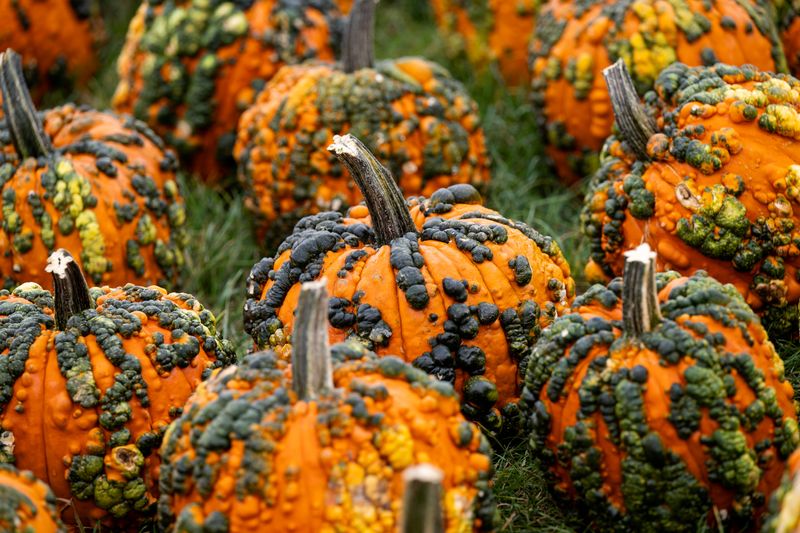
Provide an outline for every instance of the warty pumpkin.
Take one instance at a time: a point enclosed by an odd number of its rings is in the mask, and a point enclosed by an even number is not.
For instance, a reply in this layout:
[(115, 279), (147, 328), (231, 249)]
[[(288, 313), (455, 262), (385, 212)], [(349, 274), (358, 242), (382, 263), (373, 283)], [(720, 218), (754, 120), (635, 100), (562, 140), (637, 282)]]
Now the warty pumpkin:
[(49, 483), (57, 497), (70, 500), (83, 525), (91, 526), (98, 520), (118, 528), (136, 525), (136, 518), (147, 511), (157, 495), (159, 459), (157, 452), (167, 425), (180, 415), (185, 403), (198, 384), (216, 368), (232, 363), (236, 356), (215, 333), (215, 319), (191, 294), (170, 293), (158, 286), (142, 287), (129, 284), (120, 288), (101, 287), (89, 290), (77, 264), (69, 253), (59, 249), (51, 255), (46, 270), (53, 275), (55, 295), (30, 282), (21, 285), (12, 292), (0, 291), (0, 433), (10, 432), (12, 446), (0, 446), (0, 462), (10, 462)]
[(415, 197), (406, 203), (387, 169), (354, 136), (336, 137), (331, 149), (348, 169), (366, 198), (366, 205), (352, 207), (347, 214), (328, 212), (304, 218), (278, 249), (276, 256), (262, 259), (250, 272), (245, 309), (245, 328), (260, 348), (283, 344), (291, 334), (295, 324), (294, 313), (302, 281), (327, 278), (332, 292), (329, 311), (330, 333), (335, 342), (355, 337), (380, 355), (394, 354), (454, 386), (463, 399), (462, 411), (492, 434), (513, 433), (519, 425), (516, 403), (527, 355), (541, 328), (567, 307), (575, 292), (569, 268), (556, 242), (522, 223), (510, 220), (480, 205), (481, 197), (473, 187), (463, 184), (435, 191), (430, 199)]
[(373, 63), (374, 0), (357, 0), (351, 13), (340, 65), (313, 62), (283, 68), (259, 95), (256, 104), (242, 116), (235, 153), (248, 207), (256, 214), (259, 238), (270, 248), (289, 232), (300, 217), (321, 211), (345, 209), (362, 199), (347, 170), (327, 150), (335, 135), (350, 132), (362, 139), (383, 163), (389, 167), (406, 196), (431, 193), (442, 187), (456, 183), (467, 183), (482, 189), (490, 180), (489, 159), (476, 104), (461, 85), (440, 66), (420, 58), (405, 58)]
[(95, 71), (97, 63), (94, 47), (99, 15), (93, 12), (92, 0), (7, 0), (0, 3), (0, 51), (11, 47), (23, 55), (25, 77), (30, 85), (35, 99), (39, 102), (46, 93), (56, 90), (70, 91), (74, 81), (80, 86), (86, 83)]
[(784, 50), (789, 70), (795, 76), (800, 75), (800, 16), (800, 1), (796, 0), (771, 0), (770, 4), (773, 10), (773, 17), (776, 23)]
[(241, 114), (254, 100), (255, 96), (282, 65), (298, 63), (311, 58), (332, 59), (340, 37), (340, 14), (332, 0), (252, 0), (238, 1), (208, 0), (179, 0), (175, 1), (145, 0), (130, 25), (125, 45), (117, 64), (120, 81), (112, 101), (115, 111), (129, 113), (144, 121), (177, 150), (189, 168), (205, 181), (214, 182), (233, 175), (232, 151), (236, 137), (236, 128)]
[[(66, 529), (59, 516), (56, 498), (48, 486), (36, 478), (31, 472), (18, 470), (10, 465), (0, 464), (0, 531), (7, 533), (66, 533)], [(0, 436), (0, 446), (2, 446), (2, 436)]]
[(404, 469), (424, 462), (443, 470), (444, 532), (489, 530), (493, 525), (494, 505), (490, 488), (491, 464), (489, 445), (479, 429), (460, 415), (458, 399), (453, 389), (394, 357), (377, 357), (357, 342), (328, 348), (327, 295), (324, 281), (304, 284), (297, 310), (297, 325), (293, 337), (291, 370), (275, 352), (248, 354), (240, 364), (217, 373), (200, 386), (181, 416), (169, 428), (161, 449), (162, 461), (159, 508), (160, 525), (182, 531), (212, 531), (238, 533), (253, 531), (349, 531), (396, 532), (401, 512)]
[(762, 72), (750, 66), (736, 67), (725, 65), (691, 68), (679, 63), (665, 69), (643, 106), (632, 92), (620, 86), (617, 110), (619, 134), (608, 139), (602, 166), (590, 182), (582, 216), (583, 232), (591, 241), (591, 261), (587, 268), (587, 277), (598, 279), (621, 274), (624, 251), (647, 241), (659, 252), (658, 269), (676, 270), (686, 275), (701, 268), (714, 277), (737, 287), (751, 307), (761, 313), (766, 327), (778, 335), (796, 335), (798, 326), (797, 304), (800, 299), (800, 284), (797, 275), (800, 258), (798, 216), (800, 161), (799, 81), (792, 77)]
[(528, 66), (529, 44), (534, 28), (536, 13), (540, 4), (540, 0), (431, 0), (438, 28), (446, 40), (448, 50), (458, 55), (465, 54), (472, 64), (481, 69), (496, 61), (506, 83), (513, 86), (519, 86), (530, 82)]
[(652, 88), (660, 72), (676, 60), (691, 65), (711, 65), (720, 62), (736, 65), (751, 64), (765, 70), (785, 72), (787, 67), (776, 29), (767, 6), (763, 2), (744, 0), (580, 0), (550, 0), (541, 7), (531, 50), (533, 101), (540, 114), (548, 152), (562, 181), (571, 183), (590, 175), (598, 166), (598, 154), (606, 138), (611, 134), (614, 121), (610, 99), (601, 72), (617, 60), (622, 58), (630, 70), (638, 93), (643, 95)]
[(800, 450), (796, 450), (790, 457), (780, 486), (775, 491), (769, 501), (768, 513), (761, 529), (761, 533), (794, 533), (800, 531), (800, 478), (797, 474), (800, 470)]
[(793, 390), (784, 375), (783, 364), (756, 316), (733, 286), (721, 284), (701, 271), (687, 279), (674, 272), (655, 275), (655, 254), (646, 244), (628, 253), (623, 279), (616, 278), (608, 286), (596, 285), (575, 300), (571, 311), (558, 319), (542, 334), (529, 359), (521, 405), (531, 427), (530, 445), (550, 474), (558, 492), (576, 506), (595, 531), (695, 531), (705, 520), (720, 519), (719, 528), (729, 525), (742, 530), (752, 527), (769, 494), (779, 486), (785, 462), (800, 441)]
[(172, 152), (164, 149), (162, 141), (142, 123), (133, 119), (70, 104), (39, 113), (34, 108), (23, 80), (19, 55), (9, 51), (0, 56), (0, 89), (7, 118), (0, 122), (0, 224), (0, 274), (3, 286), (11, 288), (24, 281), (33, 281), (49, 288), (49, 276), (40, 269), (50, 253), (61, 246), (79, 253), (80, 262), (95, 284), (156, 283), (170, 287), (178, 282), (184, 261), (183, 250), (186, 243), (184, 206), (176, 181), (177, 160)]

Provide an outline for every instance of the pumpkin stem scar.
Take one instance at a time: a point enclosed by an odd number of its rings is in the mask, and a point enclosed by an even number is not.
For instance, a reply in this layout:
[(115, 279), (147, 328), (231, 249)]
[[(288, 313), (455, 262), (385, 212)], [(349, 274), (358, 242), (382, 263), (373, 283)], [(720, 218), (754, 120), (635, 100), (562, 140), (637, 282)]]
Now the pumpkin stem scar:
[(70, 318), (75, 315), (92, 307), (92, 303), (86, 280), (79, 266), (70, 253), (62, 248), (52, 253), (48, 259), (45, 270), (52, 274), (54, 287), (55, 315), (57, 330), (64, 331)]
[(351, 73), (366, 68), (372, 68), (374, 64), (374, 26), (375, 12), (377, 0), (356, 0), (349, 16), (344, 36), (341, 60), (345, 73)]
[(406, 469), (403, 474), (404, 484), (404, 494), (400, 533), (444, 533), (444, 520), (442, 506), (442, 492), (443, 472), (435, 466), (428, 464), (420, 464)]
[(0, 91), (2, 95), (3, 107), (14, 146), (22, 158), (46, 156), (53, 152), (53, 147), (43, 128), (24, 78), (21, 57), (14, 51), (9, 49), (0, 55)]
[(649, 160), (647, 149), (649, 138), (656, 133), (656, 127), (653, 120), (647, 113), (639, 98), (628, 70), (623, 60), (619, 58), (617, 62), (603, 70), (603, 75), (607, 84), (617, 125), (623, 137), (629, 144), (638, 157)]
[(643, 244), (635, 249), (625, 253), (626, 259), (624, 271), (623, 292), (623, 323), (625, 335), (630, 339), (638, 339), (641, 334), (652, 331), (663, 320), (659, 308), (655, 276), (655, 263), (656, 253), (651, 250), (649, 244)]
[(333, 389), (332, 365), (328, 334), (328, 296), (325, 279), (314, 282), (307, 282), (302, 285), (297, 307), (294, 331), (292, 337), (292, 387), (300, 400), (309, 401), (314, 399), (325, 392)]
[(334, 136), (334, 143), (328, 147), (347, 168), (363, 195), (373, 223), (378, 246), (389, 245), (392, 241), (409, 233), (417, 233), (416, 229), (401, 191), (388, 170), (380, 163), (363, 143), (351, 134), (343, 136)]

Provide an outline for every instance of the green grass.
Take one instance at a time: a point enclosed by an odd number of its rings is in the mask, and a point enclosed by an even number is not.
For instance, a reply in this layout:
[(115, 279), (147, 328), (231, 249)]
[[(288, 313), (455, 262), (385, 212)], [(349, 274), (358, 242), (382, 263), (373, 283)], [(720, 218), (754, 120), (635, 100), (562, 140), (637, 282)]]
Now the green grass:
[[(444, 65), (463, 83), (480, 105), (488, 145), (492, 154), (494, 178), (487, 202), (505, 215), (525, 222), (558, 241), (573, 269), (579, 288), (586, 287), (581, 278), (587, 250), (578, 228), (578, 214), (582, 197), (578, 188), (568, 189), (559, 184), (547, 166), (533, 111), (523, 91), (508, 91), (495, 70), (476, 74), (465, 61), (451, 60), (445, 52), (446, 45), (436, 32), (431, 15), (424, 0), (383, 0), (378, 11), (377, 31), (377, 59), (409, 55), (423, 55)], [(252, 228), (239, 191), (221, 192), (207, 188), (186, 175), (182, 180), (187, 209), (191, 243), (187, 254), (188, 272), (183, 289), (195, 295), (218, 316), (220, 331), (237, 346), (241, 355), (247, 350), (250, 341), (241, 328), (246, 274), (261, 255), (252, 236)], [(522, 444), (496, 453), (496, 496), (501, 517), (501, 531), (528, 531), (559, 532), (580, 529), (570, 518), (570, 510), (562, 510), (554, 503), (526, 446)], [(103, 68), (80, 99), (99, 108), (108, 107), (116, 82), (114, 63), (124, 38), (124, 33), (135, 2), (115, 1), (106, 19), (106, 32), (109, 38), (101, 58)], [(800, 349), (793, 345), (780, 345), (789, 375), (800, 376)]]

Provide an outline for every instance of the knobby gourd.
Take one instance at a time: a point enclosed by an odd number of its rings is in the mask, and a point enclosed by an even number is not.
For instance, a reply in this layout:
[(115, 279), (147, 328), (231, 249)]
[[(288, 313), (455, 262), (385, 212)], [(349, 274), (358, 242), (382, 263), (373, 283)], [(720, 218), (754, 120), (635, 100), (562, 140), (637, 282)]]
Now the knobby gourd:
[(785, 379), (783, 364), (757, 318), (733, 285), (723, 285), (700, 270), (688, 279), (672, 272), (655, 275), (655, 255), (646, 244), (627, 253), (624, 278), (593, 287), (576, 299), (571, 311), (560, 317), (542, 334), (529, 359), (521, 405), (531, 428), (530, 445), (549, 473), (556, 488), (598, 531), (695, 531), (705, 520), (722, 519), (718, 527), (752, 528), (769, 495), (779, 486), (785, 463), (800, 441), (792, 385)]
[[(10, 465), (0, 464), (0, 531), (8, 533), (66, 533), (67, 529), (59, 518), (57, 500), (48, 486), (36, 478), (31, 472), (18, 470)], [(0, 446), (2, 446), (3, 435), (0, 435)]]
[(192, 295), (170, 293), (157, 286), (142, 287), (129, 284), (119, 288), (106, 287), (89, 289), (76, 262), (68, 252), (59, 249), (51, 255), (46, 270), (53, 275), (54, 295), (34, 283), (23, 283), (12, 292), (0, 290), (0, 431), (6, 438), (0, 440), (0, 462), (10, 462), (49, 483), (57, 497), (71, 500), (73, 511), (64, 514), (65, 521), (77, 514), (84, 525), (91, 528), (99, 520), (114, 527), (135, 526), (137, 516), (144, 515), (155, 501), (159, 466), (158, 448), (167, 425), (179, 416), (190, 394), (213, 369), (233, 363), (236, 355), (215, 334), (215, 319)]
[(205, 181), (216, 182), (233, 173), (232, 153), (240, 114), (254, 101), (256, 95), (284, 64), (295, 64), (311, 58), (332, 59), (340, 38), (340, 14), (332, 0), (247, 0), (243, 1), (145, 0), (130, 25), (126, 42), (117, 64), (120, 80), (113, 101), (114, 110), (131, 114), (147, 123), (172, 146), (176, 148), (191, 170)]
[(0, 51), (11, 47), (23, 56), (25, 76), (31, 87), (34, 97), (38, 103), (49, 92), (61, 90), (68, 93), (74, 85), (84, 86), (97, 68), (97, 60), (94, 48), (100, 16), (92, 10), (92, 0), (9, 0), (0, 3)]
[(762, 314), (764, 323), (773, 333), (796, 335), (800, 282), (797, 277), (800, 264), (800, 219), (794, 211), (800, 206), (800, 126), (800, 81), (788, 76), (762, 72), (750, 66), (737, 67), (724, 65), (690, 68), (677, 62), (662, 73), (643, 106), (632, 90), (626, 91), (619, 84), (617, 112), (618, 134), (609, 138), (604, 151), (603, 164), (590, 183), (582, 215), (583, 232), (591, 241), (591, 260), (586, 273), (592, 280), (622, 274), (623, 251), (648, 241), (659, 253), (658, 268), (689, 274), (701, 268), (720, 281), (732, 283), (744, 295), (748, 304)]
[(53, 250), (63, 247), (78, 253), (82, 266), (95, 284), (121, 285), (129, 282), (172, 286), (178, 282), (184, 261), (183, 251), (186, 243), (184, 206), (176, 181), (177, 160), (172, 152), (165, 150), (162, 141), (142, 123), (133, 119), (70, 104), (39, 113), (34, 108), (23, 78), (19, 55), (9, 51), (0, 56), (0, 86), (6, 118), (0, 122), (0, 274), (4, 288), (12, 288), (21, 282), (32, 281), (49, 288), (50, 280), (40, 267)]
[(527, 355), (541, 328), (567, 307), (575, 291), (569, 268), (556, 242), (522, 223), (510, 220), (480, 205), (481, 197), (471, 185), (456, 185), (434, 192), (430, 199), (418, 197), (405, 201), (387, 169), (354, 136), (336, 137), (331, 149), (348, 169), (366, 198), (366, 205), (353, 207), (347, 214), (328, 212), (303, 218), (279, 248), (275, 257), (264, 258), (250, 271), (245, 308), (245, 328), (260, 348), (284, 345), (295, 324), (294, 313), (302, 281), (327, 278), (332, 294), (329, 306), (330, 335), (336, 342), (355, 337), (380, 355), (393, 354), (451, 384), (462, 397), (464, 413), (491, 433), (514, 432), (518, 425), (516, 404)]
[(305, 283), (298, 307), (297, 327), (293, 337), (291, 370), (275, 352), (260, 352), (246, 356), (240, 365), (221, 371), (202, 384), (184, 410), (184, 414), (170, 426), (162, 447), (159, 512), (162, 528), (175, 523), (177, 531), (213, 531), (237, 533), (251, 531), (398, 531), (403, 495), (403, 473), (408, 467), (427, 462), (443, 471), (441, 507), (446, 531), (479, 531), (493, 528), (494, 506), (490, 486), (491, 466), (489, 445), (477, 426), (467, 422), (459, 412), (459, 402), (453, 389), (394, 357), (378, 357), (359, 343), (341, 344), (328, 349), (327, 318), (328, 305), (324, 282)]
[(761, 533), (795, 533), (800, 531), (800, 476), (797, 475), (800, 470), (800, 449), (790, 456), (781, 484), (775, 491), (770, 499), (768, 511)]
[(267, 247), (274, 246), (290, 231), (300, 217), (326, 210), (341, 210), (358, 203), (362, 197), (347, 171), (327, 149), (335, 135), (350, 132), (359, 137), (393, 173), (405, 195), (429, 194), (442, 187), (456, 183), (467, 183), (482, 189), (490, 179), (489, 160), (476, 104), (461, 85), (437, 64), (416, 57), (373, 62), (374, 0), (358, 0), (351, 13), (340, 64), (313, 62), (281, 69), (242, 118), (235, 152), (247, 205), (257, 216), (259, 238), (268, 237)]
[(536, 13), (540, 4), (539, 0), (431, 0), (438, 28), (446, 39), (448, 50), (458, 55), (465, 53), (470, 62), (479, 68), (484, 68), (491, 62), (497, 62), (501, 73), (508, 84), (516, 86), (530, 82), (528, 64), (529, 42), (533, 33)]
[(589, 175), (598, 167), (598, 154), (606, 138), (611, 134), (614, 121), (610, 100), (601, 72), (618, 59), (623, 59), (631, 71), (636, 89), (641, 96), (652, 88), (660, 72), (676, 60), (691, 65), (711, 65), (720, 62), (736, 65), (751, 64), (765, 70), (785, 72), (787, 67), (776, 29), (765, 1), (735, 0), (550, 0), (541, 7), (531, 49), (533, 101), (540, 114), (548, 151), (562, 180), (570, 183)]

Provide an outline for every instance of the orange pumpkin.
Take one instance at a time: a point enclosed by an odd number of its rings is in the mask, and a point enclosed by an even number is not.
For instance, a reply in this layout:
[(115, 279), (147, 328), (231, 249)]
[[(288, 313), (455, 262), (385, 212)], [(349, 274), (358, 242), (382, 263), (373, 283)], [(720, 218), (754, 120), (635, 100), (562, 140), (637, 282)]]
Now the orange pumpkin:
[(199, 387), (180, 418), (169, 427), (161, 451), (163, 462), (160, 483), (159, 519), (161, 527), (183, 531), (208, 530), (235, 533), (254, 531), (349, 531), (396, 532), (401, 512), (404, 469), (420, 463), (432, 464), (443, 471), (443, 502), (445, 531), (476, 531), (492, 529), (494, 507), (490, 487), (491, 466), (490, 449), (480, 430), (460, 415), (458, 398), (452, 389), (395, 357), (378, 358), (358, 343), (338, 345), (329, 351), (327, 335), (327, 296), (324, 283), (305, 284), (298, 307), (297, 327), (293, 339), (291, 372), (273, 351), (247, 355), (240, 365), (215, 374)]
[(753, 529), (768, 497), (780, 484), (785, 462), (800, 442), (794, 392), (784, 373), (783, 364), (758, 319), (733, 286), (721, 284), (701, 271), (686, 279), (673, 272), (655, 275), (655, 254), (645, 245), (627, 254), (624, 278), (591, 288), (574, 302), (571, 312), (559, 317), (542, 335), (529, 358), (522, 403), (532, 430), (530, 444), (553, 478), (556, 489), (597, 531), (696, 531), (703, 521), (721, 520), (713, 529), (729, 527), (743, 531)]
[(98, 520), (116, 527), (136, 525), (136, 518), (146, 513), (155, 500), (159, 465), (158, 448), (167, 425), (179, 416), (187, 400), (201, 380), (217, 368), (234, 362), (235, 355), (215, 334), (214, 316), (189, 294), (169, 294), (158, 286), (142, 287), (129, 284), (121, 288), (102, 287), (89, 290), (76, 262), (64, 249), (52, 254), (46, 270), (54, 276), (55, 296), (33, 283), (24, 283), (12, 292), (0, 290), (0, 432), (12, 434), (13, 449), (3, 448), (2, 458), (48, 482), (58, 498), (70, 499), (83, 524), (91, 527)]
[[(795, 96), (800, 89), (800, 82), (795, 78), (758, 71), (751, 66), (737, 67), (722, 65), (692, 68), (676, 63), (662, 73), (644, 108), (633, 93), (618, 104), (619, 135), (609, 138), (602, 166), (590, 183), (582, 217), (583, 231), (590, 240), (592, 257), (586, 273), (590, 278), (611, 277), (622, 273), (623, 252), (646, 241), (659, 251), (658, 268), (689, 274), (700, 268), (719, 280), (732, 283), (745, 297), (748, 304), (762, 314), (766, 326), (774, 333), (797, 335), (800, 286), (797, 275), (800, 264), (800, 219), (794, 211), (800, 204), (800, 141), (800, 122), (795, 118), (800, 106)], [(641, 119), (630, 120), (631, 112), (639, 108)]]
[[(19, 471), (10, 465), (0, 464), (0, 531), (11, 533), (65, 533), (66, 529), (59, 518), (56, 499), (49, 487), (34, 477), (32, 473), (25, 471)], [(2, 437), (0, 437), (0, 446), (2, 446)]]
[(40, 267), (52, 251), (62, 246), (78, 252), (84, 269), (94, 282), (121, 285), (129, 281), (170, 286), (178, 281), (184, 261), (183, 250), (186, 241), (184, 208), (176, 180), (177, 162), (172, 152), (164, 150), (162, 141), (143, 124), (132, 119), (69, 104), (38, 114), (34, 108), (22, 77), (19, 56), (10, 51), (0, 56), (0, 91), (8, 119), (0, 122), (0, 192), (2, 199), (0, 242), (0, 274), (3, 286), (11, 288), (24, 281), (33, 281), (49, 288), (50, 280)]
[(618, 59), (623, 59), (630, 70), (638, 93), (643, 96), (653, 85), (661, 70), (676, 61), (692, 65), (710, 65), (720, 62), (736, 65), (751, 64), (765, 70), (786, 72), (787, 67), (775, 26), (770, 17), (770, 10), (758, 2), (741, 2), (737, 0), (637, 0), (632, 2), (616, 0), (550, 0), (541, 7), (532, 48), (533, 101), (539, 109), (549, 154), (561, 179), (569, 184), (589, 175), (598, 168), (598, 154), (605, 140), (611, 133), (614, 120), (609, 96), (601, 72)]
[(529, 42), (533, 33), (535, 18), (539, 6), (540, 0), (431, 0), (437, 25), (447, 41), (448, 48), (457, 54), (466, 53), (467, 58), (478, 68), (486, 67), (490, 62), (496, 61), (504, 78), (509, 85), (518, 86), (530, 82), (528, 64)]
[(483, 189), (490, 179), (489, 158), (476, 104), (461, 85), (440, 66), (420, 58), (405, 58), (372, 63), (375, 0), (358, 0), (351, 14), (341, 64), (308, 63), (283, 68), (259, 95), (257, 103), (242, 116), (235, 153), (248, 207), (256, 214), (259, 237), (269, 248), (290, 232), (295, 222), (303, 216), (326, 210), (341, 210), (358, 203), (362, 198), (348, 171), (327, 150), (335, 135), (350, 132), (361, 138), (392, 171), (405, 195), (429, 194), (442, 187), (457, 183), (468, 183)]
[(74, 81), (83, 86), (93, 74), (98, 64), (94, 48), (95, 34), (92, 25), (97, 23), (98, 15), (92, 12), (91, 0), (7, 0), (0, 3), (0, 51), (11, 47), (23, 56), (25, 74), (36, 100), (40, 101), (46, 93), (59, 89), (69, 92)]
[(430, 199), (415, 197), (406, 203), (389, 173), (355, 136), (337, 137), (331, 149), (348, 169), (366, 198), (366, 206), (354, 206), (346, 216), (333, 211), (304, 218), (279, 248), (275, 258), (265, 258), (251, 270), (245, 311), (245, 328), (260, 348), (280, 345), (291, 335), (295, 322), (294, 313), (302, 281), (327, 278), (332, 291), (330, 306), (330, 334), (336, 342), (355, 337), (379, 354), (394, 354), (454, 386), (463, 397), (463, 412), (492, 433), (516, 431), (518, 421), (516, 405), (521, 379), (517, 368), (524, 368), (527, 355), (541, 328), (565, 308), (574, 296), (574, 284), (567, 264), (557, 244), (524, 224), (507, 219), (480, 205), (481, 197), (470, 185), (456, 185), (435, 192)]
[(246, 2), (210, 2), (145, 0), (130, 25), (126, 42), (118, 63), (120, 81), (113, 99), (113, 107), (119, 112), (129, 113), (146, 122), (182, 155), (189, 168), (205, 181), (213, 182), (233, 174), (232, 153), (240, 114), (253, 102), (256, 94), (284, 64), (298, 63), (310, 58), (332, 59), (339, 39), (339, 12), (332, 0), (254, 0)]

